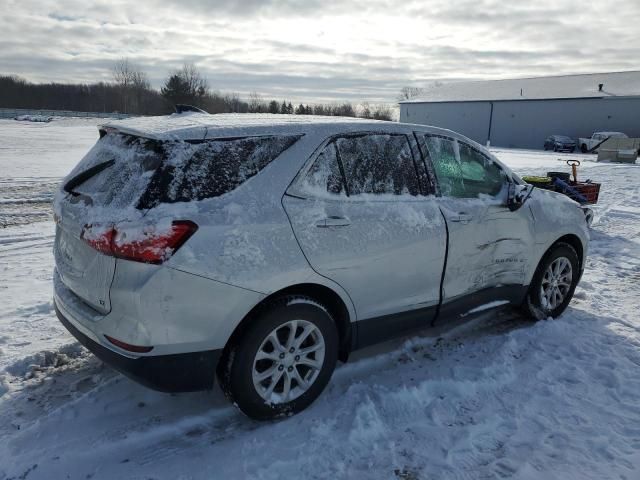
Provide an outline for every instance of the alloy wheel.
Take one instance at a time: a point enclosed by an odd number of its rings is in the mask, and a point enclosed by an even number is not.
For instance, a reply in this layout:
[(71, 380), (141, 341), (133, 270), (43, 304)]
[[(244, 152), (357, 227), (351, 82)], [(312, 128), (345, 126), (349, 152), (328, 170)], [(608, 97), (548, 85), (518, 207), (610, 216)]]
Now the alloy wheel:
[(325, 354), (325, 341), (319, 328), (312, 323), (304, 320), (291, 320), (277, 327), (268, 334), (261, 344), (254, 358), (252, 373), (253, 384), (256, 391), (265, 401), (271, 404), (280, 404), (289, 402), (301, 396), (311, 387), (317, 378), (323, 366)]
[(571, 288), (573, 273), (571, 263), (566, 257), (558, 257), (548, 266), (543, 276), (541, 284), (540, 295), (541, 303), (542, 307), (549, 311), (553, 311), (564, 302)]

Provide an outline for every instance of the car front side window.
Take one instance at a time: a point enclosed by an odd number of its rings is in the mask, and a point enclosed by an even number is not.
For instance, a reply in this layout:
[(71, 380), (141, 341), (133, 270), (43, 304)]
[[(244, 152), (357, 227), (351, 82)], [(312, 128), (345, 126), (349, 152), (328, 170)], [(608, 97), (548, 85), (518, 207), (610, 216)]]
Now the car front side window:
[(501, 168), (482, 153), (469, 145), (458, 140), (440, 136), (424, 135), (424, 141), (429, 153), (441, 191), (441, 195), (459, 198), (477, 198), (481, 195), (497, 196), (502, 191), (506, 181), (506, 175)]

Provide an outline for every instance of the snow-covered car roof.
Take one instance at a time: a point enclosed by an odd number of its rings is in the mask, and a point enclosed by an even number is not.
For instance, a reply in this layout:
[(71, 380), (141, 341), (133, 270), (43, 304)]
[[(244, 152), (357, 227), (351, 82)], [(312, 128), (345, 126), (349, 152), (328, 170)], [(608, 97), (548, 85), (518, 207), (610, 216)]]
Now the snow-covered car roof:
[(627, 135), (621, 132), (607, 131), (597, 131), (599, 132), (594, 132), (594, 134), (608, 136), (622, 136), (627, 137)]
[(114, 129), (123, 133), (159, 140), (177, 139), (182, 140), (197, 140), (215, 138), (273, 134), (292, 134), (321, 133), (330, 134), (336, 131), (362, 130), (370, 128), (391, 127), (399, 125), (398, 123), (356, 118), (302, 115), (260, 114), (210, 114), (188, 112), (166, 116), (138, 117), (112, 121), (99, 126), (103, 129)]

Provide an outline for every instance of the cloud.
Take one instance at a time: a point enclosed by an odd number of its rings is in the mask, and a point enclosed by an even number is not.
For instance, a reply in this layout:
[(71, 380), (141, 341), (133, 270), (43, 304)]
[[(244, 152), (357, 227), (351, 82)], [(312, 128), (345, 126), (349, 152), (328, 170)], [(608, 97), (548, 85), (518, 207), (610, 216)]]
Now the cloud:
[(120, 0), (60, 0), (51, 3), (34, 0), (5, 0), (7, 4), (0, 19), (0, 73), (17, 74), (34, 81), (87, 82), (110, 80), (110, 68), (120, 57), (127, 57), (148, 72), (154, 86), (159, 87), (169, 72), (185, 62), (194, 62), (206, 74), (212, 87), (245, 95), (252, 91), (295, 101), (358, 100), (393, 101), (402, 85), (425, 85), (439, 78), (474, 79), (636, 69), (640, 40), (632, 28), (622, 28), (640, 23), (640, 2), (633, 0), (619, 1), (613, 6), (566, 0), (506, 3), (500, 0), (443, 0), (394, 2), (386, 0), (218, 0), (140, 0), (136, 2)]

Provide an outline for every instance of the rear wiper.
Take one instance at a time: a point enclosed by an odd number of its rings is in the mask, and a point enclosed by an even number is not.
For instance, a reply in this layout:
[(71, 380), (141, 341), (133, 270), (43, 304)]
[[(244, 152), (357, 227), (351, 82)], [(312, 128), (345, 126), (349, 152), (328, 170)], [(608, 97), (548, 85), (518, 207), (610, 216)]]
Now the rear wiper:
[(98, 174), (107, 168), (111, 167), (115, 164), (115, 160), (112, 159), (107, 161), (100, 163), (82, 172), (71, 179), (63, 186), (63, 190), (70, 194), (76, 196), (81, 194), (74, 191), (74, 189), (94, 176)]

